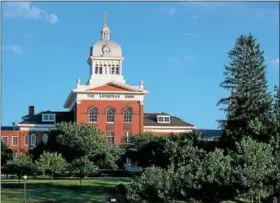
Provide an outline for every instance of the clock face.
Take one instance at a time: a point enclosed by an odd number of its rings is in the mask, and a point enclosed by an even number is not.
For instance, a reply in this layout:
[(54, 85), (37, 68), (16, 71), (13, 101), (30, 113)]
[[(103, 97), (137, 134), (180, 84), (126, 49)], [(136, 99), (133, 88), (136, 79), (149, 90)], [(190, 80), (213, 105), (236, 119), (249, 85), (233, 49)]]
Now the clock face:
[(106, 44), (103, 48), (103, 53), (106, 54), (110, 53), (110, 47), (107, 45)]

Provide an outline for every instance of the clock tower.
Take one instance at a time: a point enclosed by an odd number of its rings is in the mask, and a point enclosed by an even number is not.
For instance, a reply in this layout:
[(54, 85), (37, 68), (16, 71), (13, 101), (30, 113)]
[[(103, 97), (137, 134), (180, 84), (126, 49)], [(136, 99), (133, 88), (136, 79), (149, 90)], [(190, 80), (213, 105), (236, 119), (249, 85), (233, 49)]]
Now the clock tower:
[(132, 135), (138, 134), (144, 132), (144, 98), (148, 91), (144, 89), (144, 83), (141, 79), (139, 85), (127, 85), (122, 73), (124, 56), (122, 54), (122, 50), (119, 44), (110, 39), (110, 31), (106, 21), (106, 13), (104, 19), (104, 24), (101, 30), (101, 39), (94, 44), (90, 49), (90, 53), (88, 58), (89, 70), (89, 79), (85, 85), (81, 84), (81, 80), (77, 80), (76, 88), (71, 91), (64, 105), (64, 107), (74, 112), (75, 118), (75, 122), (80, 123), (91, 123), (97, 126), (103, 133), (110, 145), (120, 144), (123, 138)]
[(90, 72), (90, 77), (88, 81), (88, 85), (98, 85), (107, 81), (115, 81), (125, 83), (124, 78), (122, 74), (122, 65), (124, 59), (122, 55), (122, 51), (120, 45), (110, 39), (110, 29), (107, 25), (106, 19), (107, 17), (106, 12), (104, 15), (104, 24), (101, 30), (101, 39), (97, 42), (90, 48), (90, 52), (89, 56), (88, 61)]

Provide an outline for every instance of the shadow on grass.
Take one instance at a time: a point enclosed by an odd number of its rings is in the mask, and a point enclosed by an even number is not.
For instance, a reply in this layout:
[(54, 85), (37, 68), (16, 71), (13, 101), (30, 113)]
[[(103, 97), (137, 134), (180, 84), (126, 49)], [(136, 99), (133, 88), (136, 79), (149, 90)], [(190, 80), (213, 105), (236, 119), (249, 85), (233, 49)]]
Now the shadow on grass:
[[(76, 185), (64, 185), (53, 183), (26, 183), (28, 202), (51, 203), (81, 202), (86, 203), (97, 202), (95, 203), (108, 202), (109, 198), (116, 196), (116, 184), (112, 184), (104, 182), (99, 182), (94, 185), (86, 185), (82, 186)], [(14, 200), (20, 202), (23, 196), (23, 184), (4, 182), (2, 185), (2, 198), (4, 195), (4, 201), (6, 198), (8, 203), (13, 201), (8, 201), (8, 199), (12, 200), (14, 198), (18, 198)]]

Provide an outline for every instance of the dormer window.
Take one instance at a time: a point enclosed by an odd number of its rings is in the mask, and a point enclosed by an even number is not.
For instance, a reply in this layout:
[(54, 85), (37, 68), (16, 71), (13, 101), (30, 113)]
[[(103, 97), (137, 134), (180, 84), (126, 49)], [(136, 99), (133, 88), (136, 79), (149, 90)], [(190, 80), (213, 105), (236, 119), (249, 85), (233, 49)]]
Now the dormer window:
[(160, 123), (170, 123), (170, 116), (168, 115), (158, 115), (157, 118), (157, 122)]
[(42, 121), (45, 122), (55, 122), (55, 114), (42, 114)]

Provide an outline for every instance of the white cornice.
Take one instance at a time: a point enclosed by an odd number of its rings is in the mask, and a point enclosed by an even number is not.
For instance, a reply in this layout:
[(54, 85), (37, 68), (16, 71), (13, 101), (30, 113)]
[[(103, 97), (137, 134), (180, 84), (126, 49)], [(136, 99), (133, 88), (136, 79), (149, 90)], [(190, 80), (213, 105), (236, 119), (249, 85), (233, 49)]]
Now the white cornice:
[(144, 129), (144, 132), (150, 132), (165, 133), (184, 133), (191, 132), (192, 129)]
[(28, 127), (31, 128), (29, 127), (38, 128), (48, 128), (55, 127), (55, 124), (17, 124), (17, 126), (21, 128), (24, 127)]
[(144, 126), (144, 129), (185, 129), (190, 130), (188, 129), (193, 129), (196, 127), (194, 126)]

